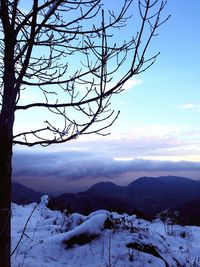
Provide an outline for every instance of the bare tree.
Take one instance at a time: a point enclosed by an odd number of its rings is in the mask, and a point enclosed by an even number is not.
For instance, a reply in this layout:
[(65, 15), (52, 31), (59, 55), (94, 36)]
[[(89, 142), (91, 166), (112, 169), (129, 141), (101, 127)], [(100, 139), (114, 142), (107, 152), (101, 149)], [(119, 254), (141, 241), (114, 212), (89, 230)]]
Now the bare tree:
[[(65, 142), (76, 138), (80, 135), (94, 133), (102, 135), (108, 134), (103, 131), (111, 126), (118, 116), (119, 112), (115, 112), (110, 106), (110, 101), (112, 96), (121, 92), (126, 81), (135, 75), (139, 74), (149, 68), (155, 61), (158, 54), (150, 56), (146, 55), (151, 41), (160, 25), (164, 23), (168, 18), (161, 20), (160, 16), (166, 3), (158, 0), (138, 0), (135, 7), (135, 0), (122, 0), (121, 9), (117, 12), (106, 9), (102, 0), (34, 0), (30, 1), (10, 0), (0, 0), (0, 121), (0, 266), (10, 266), (10, 230), (12, 155), (13, 144), (30, 146), (39, 145), (46, 146), (52, 144)], [(38, 112), (38, 125), (33, 124), (31, 129), (25, 128), (13, 130), (15, 115), (18, 120), (19, 112), (29, 114), (29, 120), (33, 119), (32, 112)], [(130, 14), (136, 14), (135, 30), (133, 24), (129, 26), (133, 34), (126, 40), (120, 40), (119, 35), (132, 19)], [(47, 119), (42, 119), (44, 114)]]

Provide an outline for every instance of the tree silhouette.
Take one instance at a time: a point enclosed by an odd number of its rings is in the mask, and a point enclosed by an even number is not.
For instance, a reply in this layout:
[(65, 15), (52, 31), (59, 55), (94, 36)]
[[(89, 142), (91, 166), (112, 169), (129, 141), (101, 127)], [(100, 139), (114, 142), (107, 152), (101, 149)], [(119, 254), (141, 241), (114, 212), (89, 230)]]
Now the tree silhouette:
[[(108, 134), (103, 131), (111, 126), (118, 116), (119, 112), (115, 112), (110, 106), (111, 97), (123, 90), (125, 82), (149, 68), (155, 61), (158, 55), (146, 56), (151, 41), (160, 25), (164, 23), (168, 18), (161, 20), (160, 16), (166, 3), (158, 0), (140, 0), (136, 2), (132, 0), (123, 0), (120, 11), (116, 12), (104, 8), (103, 0), (34, 0), (30, 1), (10, 0), (0, 0), (0, 128), (0, 241), (0, 266), (10, 266), (10, 224), (11, 202), (12, 150), (14, 144), (30, 146), (39, 145), (45, 146), (57, 143), (62, 143), (76, 138), (80, 135), (94, 133), (102, 135)], [(31, 129), (17, 127), (13, 130), (14, 122), (18, 120), (19, 112), (25, 112), (31, 121), (32, 114), (38, 112), (38, 125), (33, 124)], [(120, 40), (119, 35), (128, 24), (133, 34), (126, 40)], [(136, 13), (136, 29), (129, 21), (133, 13)], [(42, 120), (45, 114), (46, 119)]]

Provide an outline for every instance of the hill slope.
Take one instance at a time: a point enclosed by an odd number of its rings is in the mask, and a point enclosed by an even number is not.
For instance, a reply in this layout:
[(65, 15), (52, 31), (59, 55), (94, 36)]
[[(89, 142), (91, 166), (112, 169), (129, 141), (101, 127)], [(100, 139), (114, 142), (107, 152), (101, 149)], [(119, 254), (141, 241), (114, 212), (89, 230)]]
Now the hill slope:
[(36, 192), (33, 190), (24, 186), (21, 184), (13, 182), (12, 185), (12, 202), (19, 204), (25, 204), (33, 202), (38, 202), (42, 196), (44, 194), (37, 192)]
[(52, 202), (52, 206), (56, 206), (64, 209), (69, 208), (74, 211), (86, 213), (99, 209), (105, 209), (126, 212), (130, 213), (136, 210), (140, 210), (148, 216), (153, 216), (164, 209), (177, 207), (185, 204), (188, 202), (196, 200), (200, 198), (200, 182), (189, 179), (188, 178), (171, 176), (164, 176), (162, 177), (142, 177), (134, 181), (127, 186), (122, 187), (109, 182), (95, 184), (85, 192), (64, 194), (56, 198)]

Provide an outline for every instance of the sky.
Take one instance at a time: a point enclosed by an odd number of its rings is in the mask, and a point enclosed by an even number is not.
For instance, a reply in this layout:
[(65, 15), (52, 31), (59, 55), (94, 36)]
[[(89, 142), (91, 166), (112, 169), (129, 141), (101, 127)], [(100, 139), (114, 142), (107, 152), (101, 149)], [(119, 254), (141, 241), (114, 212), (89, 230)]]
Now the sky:
[[(13, 180), (17, 181), (38, 191), (52, 193), (71, 192), (84, 190), (95, 183), (101, 181), (110, 181), (122, 185), (126, 185), (135, 179), (144, 176), (174, 175), (188, 177), (194, 179), (200, 179), (200, 82), (199, 78), (200, 64), (200, 20), (199, 16), (200, 4), (199, 0), (187, 1), (169, 0), (163, 14), (164, 18), (170, 13), (171, 17), (159, 30), (159, 34), (152, 43), (149, 53), (161, 52), (154, 65), (145, 72), (131, 79), (126, 85), (126, 89), (121, 94), (114, 97), (112, 101), (112, 107), (120, 112), (119, 118), (109, 130), (111, 134), (105, 137), (94, 135), (81, 137), (61, 145), (56, 145), (45, 148), (38, 147), (30, 148), (15, 146), (13, 162)], [(19, 126), (27, 123), (24, 118), (17, 122)], [(130, 34), (129, 29), (126, 34)]]

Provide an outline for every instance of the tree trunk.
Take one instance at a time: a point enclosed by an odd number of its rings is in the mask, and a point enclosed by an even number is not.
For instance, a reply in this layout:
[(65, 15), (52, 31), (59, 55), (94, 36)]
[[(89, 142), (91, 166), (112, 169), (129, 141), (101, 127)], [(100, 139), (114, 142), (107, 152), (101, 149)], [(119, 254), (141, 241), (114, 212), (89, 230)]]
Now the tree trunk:
[(0, 241), (0, 267), (10, 267), (10, 229), (11, 207), (11, 175), (12, 167), (11, 169), (12, 153), (12, 136), (10, 136), (6, 122), (3, 117), (4, 117), (1, 112), (0, 119), (0, 185)]
[(0, 114), (0, 267), (10, 267), (11, 263), (10, 262), (10, 257), (11, 251), (10, 246), (11, 232), (10, 228), (11, 212), (11, 188), (12, 166), (12, 157), (13, 135), (14, 114), (15, 104), (15, 99), (14, 88), (8, 80), (12, 81), (10, 76), (5, 84), (4, 89), (4, 95), (2, 108)]
[(15, 104), (15, 100), (14, 87), (10, 81), (12, 80), (10, 76), (5, 84), (4, 89), (4, 95), (2, 108), (0, 114), (0, 267), (10, 267), (11, 263), (10, 262), (10, 257), (11, 251), (10, 246), (11, 232), (10, 228), (11, 214), (11, 188), (12, 166), (12, 157), (13, 135), (14, 114)]
[(5, 28), (4, 41), (5, 45), (4, 52), (4, 67), (3, 86), (3, 90), (2, 105), (0, 111), (0, 267), (10, 267), (11, 265), (10, 257), (11, 251), (10, 240), (11, 242), (11, 226), (10, 228), (11, 220), (11, 188), (12, 166), (12, 157), (13, 135), (14, 114), (15, 110), (16, 100), (15, 75), (14, 62), (14, 35), (12, 31), (8, 29), (8, 32)]

